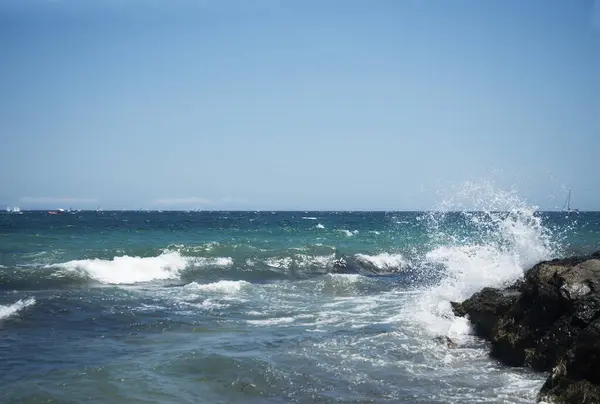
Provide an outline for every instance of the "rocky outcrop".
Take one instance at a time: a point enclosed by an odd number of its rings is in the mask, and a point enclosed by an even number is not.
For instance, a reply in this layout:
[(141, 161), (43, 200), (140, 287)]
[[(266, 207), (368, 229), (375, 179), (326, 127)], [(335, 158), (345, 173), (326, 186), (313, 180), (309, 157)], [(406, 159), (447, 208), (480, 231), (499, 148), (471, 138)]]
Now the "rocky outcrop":
[(446, 336), (438, 336), (433, 339), (433, 341), (448, 348), (456, 348), (458, 345), (448, 337)]
[(529, 270), (522, 281), (504, 289), (485, 288), (462, 303), (452, 303), (454, 313), (459, 316), (468, 316), (475, 333), (491, 342), (491, 355), (509, 366), (527, 366), (540, 371), (549, 371), (550, 375), (541, 390), (538, 398), (558, 403), (600, 403), (600, 251), (590, 256), (578, 257), (541, 262)]

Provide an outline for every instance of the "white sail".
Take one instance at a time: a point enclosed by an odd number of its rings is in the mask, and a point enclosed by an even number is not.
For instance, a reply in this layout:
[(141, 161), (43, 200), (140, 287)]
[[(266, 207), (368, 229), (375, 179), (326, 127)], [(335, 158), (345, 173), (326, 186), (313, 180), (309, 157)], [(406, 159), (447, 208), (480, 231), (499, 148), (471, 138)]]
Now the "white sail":
[(572, 209), (570, 204), (571, 200), (571, 189), (569, 189), (568, 195), (563, 205), (562, 210), (562, 211), (567, 212), (578, 212), (578, 209)]

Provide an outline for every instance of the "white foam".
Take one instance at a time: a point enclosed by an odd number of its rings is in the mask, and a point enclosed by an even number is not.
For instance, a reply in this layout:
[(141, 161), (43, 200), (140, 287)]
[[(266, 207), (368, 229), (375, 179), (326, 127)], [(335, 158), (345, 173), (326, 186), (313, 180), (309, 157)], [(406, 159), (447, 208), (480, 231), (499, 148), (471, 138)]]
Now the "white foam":
[[(449, 301), (462, 301), (484, 287), (500, 287), (521, 278), (526, 270), (539, 261), (552, 258), (556, 253), (556, 248), (551, 239), (551, 231), (543, 226), (540, 217), (535, 215), (535, 208), (529, 206), (519, 199), (514, 192), (504, 192), (493, 187), (489, 183), (479, 187), (469, 182), (462, 192), (456, 193), (474, 204), (468, 207), (476, 212), (449, 213), (433, 213), (429, 218), (430, 231), (437, 246), (426, 254), (425, 267), (442, 267), (444, 272), (442, 281), (426, 290), (417, 302), (417, 307), (413, 314), (414, 318), (435, 334), (446, 334), (451, 331), (456, 335), (469, 331), (453, 315)], [(446, 202), (447, 211), (457, 210), (453, 206), (465, 206)], [(461, 227), (458, 223), (461, 219), (464, 223)]]
[(295, 254), (295, 262), (297, 266), (302, 268), (309, 267), (313, 267), (326, 268), (333, 264), (335, 260), (335, 254), (332, 254), (324, 256), (314, 256), (303, 254)]
[(265, 261), (265, 263), (269, 266), (274, 268), (285, 269), (289, 269), (293, 261), (291, 257), (286, 257), (282, 258), (270, 258)]
[(320, 229), (324, 229), (326, 227), (320, 223), (319, 222), (316, 226), (316, 228)]
[(216, 248), (220, 247), (220, 243), (216, 241), (212, 241), (197, 246), (175, 245), (173, 246), (177, 248), (171, 248), (172, 246), (167, 247), (168, 249), (166, 252), (174, 250), (180, 252), (187, 252), (187, 251), (195, 253), (210, 252)]
[(17, 313), (25, 308), (35, 304), (35, 298), (32, 297), (25, 300), (20, 300), (10, 305), (0, 305), (0, 320), (5, 319)]
[(345, 229), (340, 229), (337, 231), (339, 231), (345, 234), (346, 236), (351, 237), (354, 235), (358, 234), (360, 232), (357, 230), (352, 231)]
[(467, 318), (463, 317), (457, 317), (451, 324), (447, 332), (447, 336), (456, 341), (456, 339), (461, 339), (463, 337), (472, 333), (471, 325)]
[(291, 323), (295, 321), (295, 317), (282, 317), (280, 318), (275, 318), (256, 320), (247, 320), (247, 323), (255, 325), (272, 325), (287, 324)]
[(131, 311), (142, 312), (154, 312), (164, 310), (165, 308), (164, 306), (156, 304), (148, 304), (142, 303), (139, 307), (131, 309), (133, 310)]
[(302, 217), (302, 219), (307, 220), (317, 220), (317, 217)]
[(405, 268), (408, 265), (401, 254), (380, 253), (376, 255), (358, 254), (355, 255), (356, 260), (364, 265), (374, 267), (380, 270), (387, 271), (392, 271)]
[(110, 284), (133, 284), (141, 282), (147, 282), (155, 280), (174, 279), (179, 278), (180, 272), (188, 265), (188, 259), (182, 256), (177, 252), (164, 253), (156, 257), (139, 257), (121, 256), (115, 257), (111, 260), (93, 259), (71, 261), (57, 265), (67, 271), (77, 272), (103, 283)]
[(206, 292), (220, 293), (225, 294), (237, 294), (241, 289), (250, 285), (247, 281), (234, 281), (222, 280), (217, 282), (206, 284), (200, 284), (193, 282), (185, 286), (186, 289), (194, 289)]
[(263, 314), (265, 313), (254, 310), (252, 310), (247, 313), (250, 316), (258, 316), (265, 315)]
[(346, 283), (358, 283), (365, 280), (365, 279), (362, 275), (356, 274), (329, 273), (327, 276), (329, 278)]
[(199, 266), (208, 266), (227, 267), (233, 265), (233, 259), (230, 257), (198, 257), (193, 260), (194, 263)]

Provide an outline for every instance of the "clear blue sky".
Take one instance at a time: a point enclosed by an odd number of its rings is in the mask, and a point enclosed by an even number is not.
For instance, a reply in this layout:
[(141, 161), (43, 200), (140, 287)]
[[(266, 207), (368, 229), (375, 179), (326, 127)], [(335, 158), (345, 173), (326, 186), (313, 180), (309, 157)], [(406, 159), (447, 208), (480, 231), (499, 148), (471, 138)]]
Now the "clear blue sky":
[(501, 187), (515, 186), (525, 198), (545, 209), (560, 208), (569, 188), (573, 189), (573, 203), (581, 209), (600, 210), (600, 6), (592, 1), (537, 0), (470, 1), (238, 0), (53, 0), (0, 0), (0, 203), (29, 208), (147, 208), (397, 210), (430, 209), (440, 202), (438, 189), (467, 180), (495, 177)]

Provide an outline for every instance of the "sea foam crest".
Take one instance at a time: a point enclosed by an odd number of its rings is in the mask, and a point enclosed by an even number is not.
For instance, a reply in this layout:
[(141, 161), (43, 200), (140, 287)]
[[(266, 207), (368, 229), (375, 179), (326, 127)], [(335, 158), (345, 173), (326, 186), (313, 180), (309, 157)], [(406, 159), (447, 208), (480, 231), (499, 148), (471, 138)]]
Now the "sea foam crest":
[(227, 267), (233, 265), (233, 259), (230, 257), (198, 257), (193, 259), (194, 264), (198, 266), (204, 266), (223, 267)]
[(32, 305), (37, 301), (32, 297), (25, 300), (20, 300), (10, 305), (0, 305), (0, 320), (5, 319)]
[(335, 262), (335, 253), (325, 255), (295, 254), (293, 256), (281, 257), (272, 257), (265, 260), (264, 262), (268, 267), (287, 270), (292, 268), (292, 267), (305, 269), (306, 268), (317, 268), (322, 269), (330, 267)]
[(115, 257), (111, 260), (96, 259), (76, 260), (57, 265), (67, 271), (77, 272), (103, 283), (110, 284), (131, 284), (156, 280), (173, 279), (178, 278), (182, 270), (187, 266), (189, 259), (182, 256), (177, 252), (168, 252), (155, 257), (142, 257), (120, 256)]
[(301, 268), (313, 267), (320, 268), (326, 268), (332, 265), (335, 260), (335, 254), (334, 253), (327, 255), (318, 255), (296, 254), (295, 259), (296, 265)]
[(197, 282), (193, 282), (185, 286), (186, 289), (200, 290), (200, 291), (217, 293), (230, 294), (234, 294), (240, 291), (241, 289), (250, 285), (247, 281), (236, 281), (222, 280), (216, 282), (205, 284), (198, 284)]
[(379, 271), (396, 271), (405, 268), (407, 264), (404, 258), (400, 253), (392, 254), (386, 252), (375, 255), (359, 254), (355, 254), (355, 259), (361, 264), (366, 267), (373, 268)]
[(351, 230), (344, 229), (340, 229), (337, 231), (344, 233), (346, 236), (351, 237), (359, 233), (359, 231), (357, 230), (349, 231)]
[(433, 247), (426, 255), (423, 264), (424, 268), (442, 268), (442, 279), (423, 292), (413, 316), (433, 332), (460, 335), (469, 331), (464, 319), (456, 319), (451, 310), (450, 301), (462, 301), (484, 287), (499, 287), (521, 278), (526, 270), (539, 261), (552, 258), (559, 252), (559, 245), (553, 239), (552, 231), (545, 227), (540, 216), (535, 214), (535, 207), (527, 205), (513, 190), (508, 192), (498, 189), (489, 183), (478, 184), (466, 183), (455, 193), (455, 197), (446, 201), (441, 210), (430, 214), (427, 218)]

